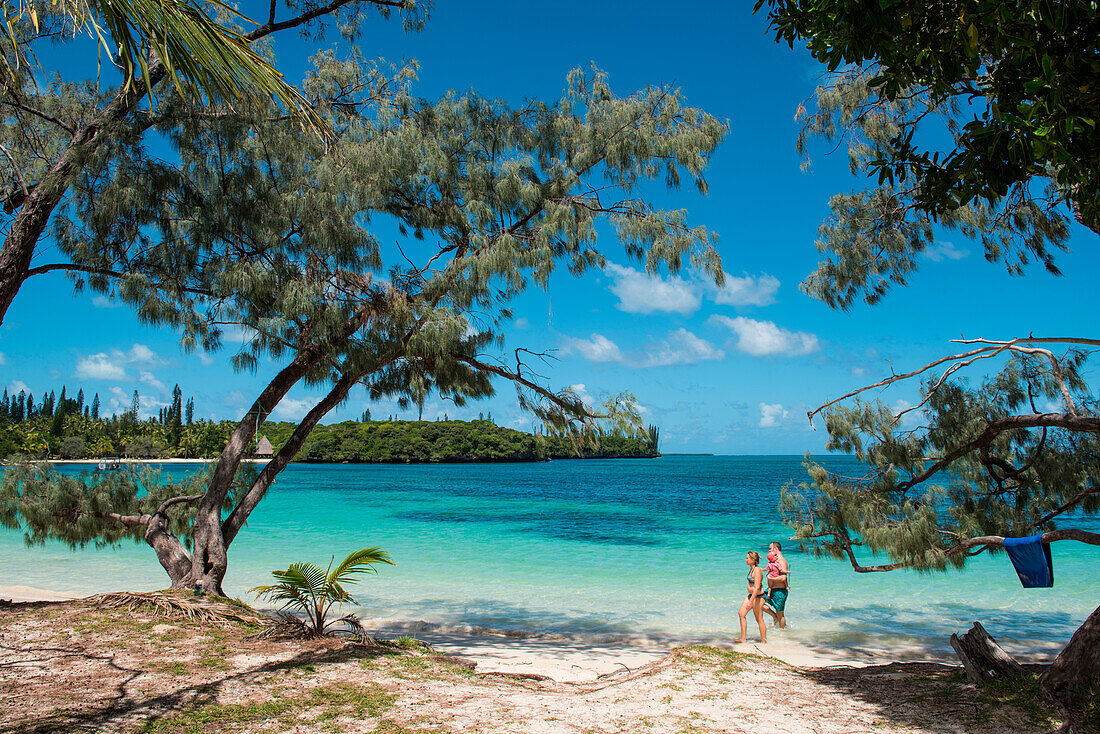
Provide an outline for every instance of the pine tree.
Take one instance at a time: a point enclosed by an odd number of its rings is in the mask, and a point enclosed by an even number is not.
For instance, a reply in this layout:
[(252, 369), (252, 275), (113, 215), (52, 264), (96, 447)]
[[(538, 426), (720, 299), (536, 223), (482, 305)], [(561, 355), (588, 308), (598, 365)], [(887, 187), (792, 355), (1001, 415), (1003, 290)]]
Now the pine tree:
[[(6, 124), (22, 132), (5, 140), (5, 154), (0, 161), (4, 181), (31, 181), (3, 195), (5, 211), (13, 212), (0, 252), (0, 324), (27, 276), (44, 231), (54, 231), (52, 218), (64, 208), (69, 196), (104, 171), (99, 166), (120, 148), (140, 148), (143, 135), (154, 136), (163, 133), (144, 115), (131, 114), (152, 94), (168, 99), (165, 87), (193, 91), (192, 80), (212, 91), (209, 99), (242, 98), (251, 102), (242, 108), (261, 109), (261, 100), (273, 91), (299, 121), (293, 124), (301, 137), (300, 121), (306, 120), (315, 128), (320, 121), (310, 105), (267, 67), (262, 57), (249, 50), (249, 44), (294, 27), (319, 40), (338, 14), (341, 32), (353, 36), (372, 10), (387, 18), (396, 7), (406, 31), (423, 27), (430, 3), (395, 0), (360, 0), (348, 14), (348, 2), (336, 2), (324, 7), (285, 5), (298, 14), (276, 19), (276, 7), (272, 5), (270, 22), (253, 28), (228, 46), (217, 43), (219, 24), (208, 22), (202, 10), (187, 23), (182, 53), (188, 63), (173, 66), (171, 74), (163, 63), (147, 64), (145, 58), (171, 59), (179, 55), (162, 45), (176, 28), (172, 9), (192, 8), (188, 3), (157, 5), (151, 28), (146, 17), (145, 33), (137, 32), (118, 13), (126, 4), (98, 2), (91, 18), (101, 11), (119, 22), (110, 29), (125, 28), (125, 35), (103, 42), (103, 48), (114, 48), (118, 59), (132, 61), (124, 71), (124, 83), (112, 92), (97, 92), (93, 101), (71, 91), (87, 82), (89, 64), (73, 63), (77, 75), (56, 83), (46, 77), (55, 71), (11, 58), (3, 83), (9, 92), (0, 102)], [(39, 24), (6, 12), (5, 62), (10, 54), (45, 57), (54, 52), (48, 43), (74, 43), (63, 54), (81, 53), (88, 45), (80, 33), (28, 33), (17, 42), (16, 38)], [(113, 290), (98, 258), (111, 244), (100, 243), (92, 258), (85, 259), (86, 246), (67, 253), (75, 273), (93, 273), (86, 282), (101, 293)], [(74, 175), (72, 167), (74, 162), (96, 168), (93, 176)], [(28, 100), (33, 100), (35, 125), (22, 124)], [(210, 69), (207, 62), (232, 72), (191, 76), (197, 70)], [(97, 135), (73, 135), (73, 128), (85, 125)], [(119, 232), (116, 244), (134, 236), (133, 231)], [(122, 268), (127, 270), (128, 254), (120, 252)], [(193, 107), (182, 103), (179, 109), (189, 115)], [(37, 109), (66, 112), (59, 117)], [(255, 87), (250, 81), (267, 79)], [(131, 297), (121, 288), (123, 300)], [(37, 3), (20, 3), (33, 8)]]
[(99, 393), (95, 393), (91, 407), (91, 416), (92, 420), (97, 421), (100, 419), (100, 400), (98, 394)]
[[(322, 55), (319, 70), (307, 82), (338, 135), (328, 142), (306, 139), (273, 109), (268, 117), (166, 115), (157, 129), (174, 140), (174, 164), (148, 162), (139, 151), (118, 150), (118, 167), (70, 192), (72, 205), (56, 229), (61, 248), (107, 269), (121, 231), (141, 233), (133, 247), (149, 245), (140, 278), (129, 280), (126, 296), (161, 323), (178, 328), (185, 346), (217, 347), (224, 322), (240, 324), (252, 337), (232, 357), (236, 368), (257, 368), (271, 360), (279, 365), (233, 429), (198, 500), (185, 495), (167, 499), (179, 524), (136, 494), (121, 497), (111, 513), (90, 501), (78, 529), (59, 508), (30, 507), (19, 515), (41, 534), (116, 533), (117, 517), (140, 517), (133, 532), (152, 546), (174, 585), (221, 591), (230, 546), (281, 470), (297, 454), (319, 421), (361, 384), (374, 399), (393, 399), (402, 411), (433, 393), (462, 409), (470, 400), (492, 396), (500, 379), (517, 387), (521, 407), (558, 427), (594, 440), (600, 419), (571, 392), (543, 385), (523, 360), (484, 357), (502, 343), (495, 324), (503, 323), (511, 301), (532, 285), (546, 286), (556, 273), (578, 276), (605, 263), (606, 242), (622, 245), (621, 257), (643, 260), (650, 271), (677, 272), (689, 263), (719, 285), (724, 275), (709, 231), (690, 225), (684, 210), (660, 210), (645, 198), (654, 179), (675, 187), (683, 177), (705, 192), (704, 169), (727, 126), (687, 104), (673, 87), (649, 87), (624, 97), (613, 93), (605, 75), (597, 70), (571, 72), (562, 99), (552, 104), (526, 103), (519, 109), (469, 93), (426, 102), (410, 93), (411, 68), (392, 75), (353, 59), (339, 62)], [(235, 487), (244, 454), (270, 412), (300, 383), (327, 387), (257, 478)], [(394, 218), (420, 261), (386, 261), (387, 251), (362, 224), (382, 215)], [(48, 478), (25, 486), (27, 502), (53, 497)]]
[(182, 392), (177, 383), (173, 390), (173, 394), (172, 403), (167, 415), (168, 423), (168, 437), (169, 445), (174, 448), (178, 447), (182, 436)]
[(189, 426), (193, 424), (194, 405), (194, 401), (193, 397), (189, 397), (186, 406), (185, 424)]
[[(860, 300), (873, 304), (909, 279), (944, 229), (979, 242), (988, 261), (1001, 261), (1017, 276), (1033, 261), (1057, 275), (1056, 253), (1067, 248), (1070, 216), (1100, 235), (1100, 138), (1094, 133), (1097, 106), (1095, 58), (1100, 51), (1096, 4), (1071, 2), (1043, 6), (999, 4), (989, 12), (962, 12), (960, 3), (909, 3), (902, 9), (871, 0), (844, 2), (762, 0), (778, 40), (803, 43), (831, 72), (807, 109), (801, 107), (800, 151), (816, 138), (847, 146), (851, 172), (869, 179), (867, 191), (834, 195), (816, 246), (828, 257), (802, 285), (805, 291), (837, 309), (848, 310)], [(824, 414), (830, 448), (854, 454), (868, 466), (860, 480), (837, 476), (811, 463), (809, 485), (784, 490), (782, 511), (805, 545), (815, 552), (847, 560), (858, 572), (883, 572), (910, 567), (931, 572), (963, 567), (972, 556), (1004, 548), (1005, 538), (1039, 534), (1043, 542), (1073, 540), (1100, 545), (1093, 518), (1100, 513), (1096, 469), (1100, 446), (1100, 412), (1088, 383), (1087, 348), (1100, 346), (1095, 337), (1036, 338), (1030, 335), (1010, 340), (960, 339), (961, 350), (920, 367), (892, 375), (822, 406), (809, 415)], [(1100, 688), (1100, 607), (1095, 609), (1040, 678), (1042, 689), (1067, 712), (1066, 729), (1083, 709), (1093, 708)], [(906, 379), (923, 379), (920, 427), (904, 426), (901, 413), (879, 401), (865, 402), (859, 396)], [(961, 380), (955, 372), (1001, 359), (1001, 370), (977, 384)], [(886, 555), (890, 562), (862, 565), (860, 550)], [(920, 146), (945, 144), (942, 150), (920, 150)]]
[(81, 388), (78, 393), (77, 400), (76, 411), (79, 415), (79, 413), (85, 412), (85, 407), (84, 402), (85, 398), (83, 389)]

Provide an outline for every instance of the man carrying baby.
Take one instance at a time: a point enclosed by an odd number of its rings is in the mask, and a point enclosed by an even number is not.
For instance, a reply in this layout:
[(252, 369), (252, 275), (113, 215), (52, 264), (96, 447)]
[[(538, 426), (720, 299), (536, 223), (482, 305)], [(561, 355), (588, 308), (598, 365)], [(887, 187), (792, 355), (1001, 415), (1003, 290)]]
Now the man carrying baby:
[(767, 556), (768, 564), (766, 570), (766, 577), (768, 588), (764, 601), (763, 611), (769, 614), (773, 619), (774, 625), (781, 629), (786, 629), (785, 604), (789, 593), (788, 582), (789, 568), (786, 560), (781, 551), (781, 544), (777, 542), (771, 542)]

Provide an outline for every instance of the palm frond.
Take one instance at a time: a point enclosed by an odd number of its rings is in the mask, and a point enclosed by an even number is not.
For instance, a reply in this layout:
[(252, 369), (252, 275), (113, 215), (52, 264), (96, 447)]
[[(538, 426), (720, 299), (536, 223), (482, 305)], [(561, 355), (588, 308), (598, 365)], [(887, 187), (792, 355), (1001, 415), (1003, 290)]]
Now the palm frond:
[(284, 608), (293, 607), (302, 611), (308, 616), (313, 630), (318, 634), (323, 634), (332, 623), (326, 621), (329, 609), (334, 605), (356, 602), (342, 584), (355, 583), (354, 575), (377, 571), (372, 566), (377, 563), (395, 565), (386, 552), (377, 547), (371, 547), (354, 552), (347, 557), (333, 571), (331, 560), (327, 570), (310, 563), (293, 563), (285, 570), (276, 570), (271, 573), (279, 583), (255, 587), (251, 590), (276, 602), (283, 602)]
[(370, 547), (355, 552), (346, 557), (341, 563), (329, 576), (329, 581), (336, 584), (345, 583), (357, 583), (352, 574), (371, 572), (376, 573), (377, 571), (373, 566), (378, 563), (385, 563), (391, 565), (396, 565), (387, 553), (379, 547)]
[[(161, 62), (171, 83), (186, 100), (197, 101), (193, 89), (212, 103), (262, 105), (271, 100), (279, 101), (306, 129), (328, 135), (328, 127), (298, 89), (286, 82), (281, 74), (264, 58), (255, 52), (247, 38), (213, 20), (193, 0), (50, 0), (55, 10), (68, 16), (77, 28), (95, 38), (122, 69), (127, 89), (142, 78), (148, 93), (152, 94), (151, 67), (157, 61)], [(27, 22), (38, 28), (38, 7), (45, 0), (19, 0), (15, 3), (5, 3), (4, 18), (7, 34), (12, 42), (12, 60), (4, 56), (3, 63), (9, 78), (17, 67), (27, 63), (18, 44), (20, 23)], [(205, 0), (209, 4), (247, 21), (243, 15), (219, 0)]]

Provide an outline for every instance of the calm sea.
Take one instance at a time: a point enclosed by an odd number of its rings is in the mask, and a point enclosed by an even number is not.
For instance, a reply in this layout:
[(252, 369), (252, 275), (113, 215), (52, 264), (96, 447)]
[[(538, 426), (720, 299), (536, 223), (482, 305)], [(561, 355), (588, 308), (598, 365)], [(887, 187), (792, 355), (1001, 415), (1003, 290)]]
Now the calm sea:
[[(748, 456), (671, 456), (653, 460), (565, 461), (530, 464), (394, 466), (292, 466), (282, 474), (231, 549), (226, 592), (249, 599), (248, 588), (270, 581), (270, 571), (304, 559), (323, 565), (363, 546), (382, 546), (397, 562), (355, 587), (365, 616), (393, 621), (421, 620), (426, 628), (531, 630), (686, 640), (726, 639), (736, 627), (736, 609), (744, 595), (746, 550), (765, 552), (769, 541), (790, 537), (776, 511), (780, 489), (787, 481), (804, 479), (800, 457)], [(1066, 541), (1053, 546), (1057, 584), (1054, 589), (1022, 589), (1005, 555), (975, 558), (964, 572), (929, 575), (906, 571), (856, 575), (846, 562), (812, 558), (790, 543), (787, 552), (792, 571), (788, 637), (809, 645), (918, 645), (931, 652), (948, 650), (947, 637), (979, 619), (1000, 641), (1023, 647), (1062, 645), (1097, 604), (1100, 549)], [(60, 544), (26, 548), (18, 531), (0, 529), (0, 587), (18, 585), (82, 595), (109, 590), (163, 588), (167, 578), (145, 545), (72, 551)], [(832, 456), (826, 463), (850, 475), (858, 467), (852, 459)]]

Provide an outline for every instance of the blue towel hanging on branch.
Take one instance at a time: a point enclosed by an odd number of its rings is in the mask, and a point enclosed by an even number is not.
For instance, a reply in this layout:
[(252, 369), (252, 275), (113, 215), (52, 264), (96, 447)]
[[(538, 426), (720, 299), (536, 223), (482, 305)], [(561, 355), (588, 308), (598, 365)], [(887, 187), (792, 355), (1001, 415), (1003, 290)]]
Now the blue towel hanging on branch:
[(1005, 538), (1004, 546), (1024, 588), (1052, 587), (1054, 582), (1053, 566), (1049, 543), (1042, 543), (1042, 534), (1023, 538)]

